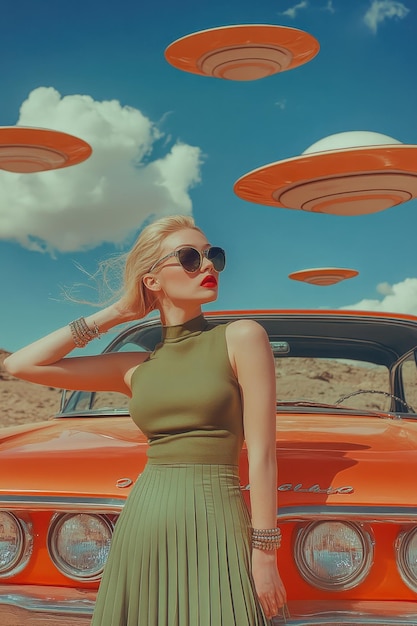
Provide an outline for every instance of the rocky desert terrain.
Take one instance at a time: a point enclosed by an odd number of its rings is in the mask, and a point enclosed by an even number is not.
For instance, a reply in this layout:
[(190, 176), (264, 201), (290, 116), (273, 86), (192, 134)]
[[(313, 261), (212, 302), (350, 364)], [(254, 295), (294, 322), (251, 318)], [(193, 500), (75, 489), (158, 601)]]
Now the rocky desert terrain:
[(59, 410), (60, 399), (60, 390), (22, 381), (8, 375), (3, 368), (3, 362), (8, 353), (0, 349), (0, 428), (18, 424), (30, 423), (36, 421), (42, 421), (50, 417)]

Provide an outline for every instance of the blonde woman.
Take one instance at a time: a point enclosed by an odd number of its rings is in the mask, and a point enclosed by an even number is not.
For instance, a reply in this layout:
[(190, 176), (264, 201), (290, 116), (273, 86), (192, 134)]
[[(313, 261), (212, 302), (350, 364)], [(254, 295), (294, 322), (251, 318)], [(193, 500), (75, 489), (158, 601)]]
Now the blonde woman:
[[(267, 335), (260, 325), (248, 319), (212, 327), (203, 317), (201, 307), (217, 298), (219, 276), (225, 265), (224, 250), (212, 246), (190, 217), (171, 215), (145, 227), (126, 259), (123, 296), (115, 303), (54, 332), (9, 356), (4, 364), (10, 374), (44, 385), (72, 389), (122, 392), (130, 397), (130, 416), (149, 439), (147, 466), (133, 487), (117, 523), (97, 599), (92, 625), (100, 626), (265, 626), (285, 606), (286, 594), (277, 567), (276, 551), (281, 540), (276, 522), (275, 371)], [(159, 310), (163, 327), (163, 340), (152, 353), (109, 353), (96, 356), (66, 357), (71, 351), (118, 324), (145, 317), (153, 309)], [(250, 516), (240, 490), (238, 472), (239, 455), (245, 438), (248, 451), (251, 509)]]

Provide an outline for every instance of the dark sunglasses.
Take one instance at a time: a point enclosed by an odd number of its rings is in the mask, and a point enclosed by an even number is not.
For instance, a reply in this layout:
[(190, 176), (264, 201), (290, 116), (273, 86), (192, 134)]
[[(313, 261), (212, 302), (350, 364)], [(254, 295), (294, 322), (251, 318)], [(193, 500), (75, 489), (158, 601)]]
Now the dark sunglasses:
[(214, 246), (207, 248), (201, 252), (194, 247), (186, 246), (166, 255), (153, 264), (149, 271), (152, 272), (157, 266), (170, 257), (176, 257), (185, 271), (191, 273), (197, 271), (201, 268), (203, 261), (203, 257), (205, 257), (212, 262), (214, 268), (217, 272), (221, 272), (225, 267), (225, 252), (222, 248)]

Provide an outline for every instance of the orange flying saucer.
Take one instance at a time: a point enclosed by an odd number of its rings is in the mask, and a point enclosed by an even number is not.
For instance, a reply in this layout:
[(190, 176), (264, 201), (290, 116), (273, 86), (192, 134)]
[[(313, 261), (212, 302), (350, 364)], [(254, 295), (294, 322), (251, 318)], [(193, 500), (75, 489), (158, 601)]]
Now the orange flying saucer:
[(0, 169), (17, 173), (33, 173), (62, 168), (80, 163), (88, 158), (92, 152), (91, 146), (84, 141), (74, 136), (54, 130), (14, 126), (16, 127), (0, 127)]
[(302, 270), (289, 274), (290, 279), (321, 286), (326, 286), (335, 284), (344, 280), (352, 278), (358, 275), (359, 272), (355, 270), (342, 268), (312, 268), (310, 269)]
[(279, 72), (292, 69), (309, 61), (318, 53), (320, 47), (318, 41), (308, 33), (294, 28), (272, 25), (235, 25), (209, 29), (191, 34), (174, 41), (165, 51), (165, 59), (178, 69), (197, 74), (230, 80), (245, 81), (260, 79)]
[[(335, 214), (347, 216), (374, 213), (400, 204), (417, 197), (417, 146), (402, 144), (396, 140), (379, 133), (356, 131), (336, 134), (319, 141), (308, 149), (300, 156), (273, 163), (257, 169), (241, 177), (234, 185), (234, 191), (241, 198), (251, 202), (283, 208), (295, 209), (317, 213)], [(337, 149), (334, 145), (343, 145)], [(361, 146), (356, 143), (363, 142)]]

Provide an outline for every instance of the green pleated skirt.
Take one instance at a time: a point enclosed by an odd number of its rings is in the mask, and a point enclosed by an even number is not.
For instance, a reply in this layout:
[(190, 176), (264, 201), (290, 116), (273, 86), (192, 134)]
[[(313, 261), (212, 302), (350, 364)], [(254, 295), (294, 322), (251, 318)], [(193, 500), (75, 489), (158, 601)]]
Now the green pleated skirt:
[(240, 489), (237, 467), (229, 465), (189, 464), (170, 465), (148, 464), (134, 486), (116, 525), (109, 556), (100, 586), (93, 618), (92, 626), (265, 626), (270, 623), (264, 616), (258, 600), (251, 575), (250, 540), (250, 517)]

